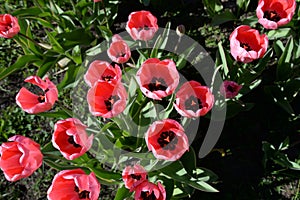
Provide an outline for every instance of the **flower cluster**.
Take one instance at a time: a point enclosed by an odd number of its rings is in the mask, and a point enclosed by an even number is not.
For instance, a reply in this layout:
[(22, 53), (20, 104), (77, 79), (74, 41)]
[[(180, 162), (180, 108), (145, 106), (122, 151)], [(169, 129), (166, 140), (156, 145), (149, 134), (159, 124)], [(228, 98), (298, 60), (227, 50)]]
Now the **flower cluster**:
[(147, 172), (143, 167), (137, 164), (133, 165), (135, 166), (128, 166), (123, 170), (122, 174), (122, 178), (124, 182), (126, 188), (130, 189), (131, 193), (133, 190), (135, 193), (134, 198), (135, 196), (135, 200), (152, 199), (161, 200), (165, 200), (166, 198), (166, 193), (165, 189), (159, 181), (157, 184), (148, 181), (148, 177)]

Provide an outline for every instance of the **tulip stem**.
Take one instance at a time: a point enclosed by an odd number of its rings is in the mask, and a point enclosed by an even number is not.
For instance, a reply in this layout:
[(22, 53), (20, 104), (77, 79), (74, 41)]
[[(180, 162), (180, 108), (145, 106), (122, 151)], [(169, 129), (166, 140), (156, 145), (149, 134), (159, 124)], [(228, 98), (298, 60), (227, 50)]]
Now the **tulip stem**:
[(39, 44), (41, 43), (39, 43), (31, 38), (30, 38), (26, 35), (20, 32), (17, 34), (25, 38), (33, 43), (39, 47), (40, 47), (44, 48), (48, 50), (47, 48), (41, 45)]

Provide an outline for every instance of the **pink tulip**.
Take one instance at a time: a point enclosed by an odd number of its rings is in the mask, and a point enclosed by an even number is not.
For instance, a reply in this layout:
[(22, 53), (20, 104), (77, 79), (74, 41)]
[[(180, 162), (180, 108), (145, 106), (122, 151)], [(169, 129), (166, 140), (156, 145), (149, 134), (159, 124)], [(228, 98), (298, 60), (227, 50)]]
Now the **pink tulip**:
[(144, 181), (144, 182), (137, 186), (136, 190), (135, 188), (135, 192), (134, 199), (137, 200), (165, 200), (166, 198), (166, 193), (165, 189), (159, 181), (157, 185), (156, 184), (146, 181)]
[(144, 62), (140, 68), (137, 73), (137, 80), (141, 90), (145, 96), (156, 100), (160, 100), (165, 97), (173, 93), (178, 85), (179, 81), (179, 74), (176, 68), (175, 64), (172, 60), (166, 59), (161, 61), (156, 58), (150, 58)]
[(25, 112), (32, 114), (34, 114), (44, 112), (50, 110), (58, 99), (58, 91), (55, 85), (47, 78), (46, 78), (44, 82), (40, 77), (36, 76), (31, 76), (27, 78), (26, 77), (25, 82), (31, 83), (41, 88), (43, 92), (37, 95), (32, 93), (28, 90), (26, 88), (22, 87), (16, 97), (16, 102), (18, 106), (22, 108)]
[(126, 62), (130, 59), (131, 55), (131, 52), (129, 47), (127, 43), (118, 35), (114, 35), (112, 39), (112, 42), (108, 50), (107, 49), (107, 53), (109, 57), (112, 61), (117, 63), (121, 63), (121, 64)]
[(85, 82), (91, 87), (98, 81), (104, 81), (112, 83), (117, 83), (121, 81), (122, 76), (122, 72), (119, 66), (117, 65), (114, 66), (116, 67), (111, 66), (108, 62), (99, 60), (95, 60), (90, 64), (88, 69), (84, 77)]
[(243, 87), (242, 86), (233, 81), (231, 81), (225, 80), (220, 87), (220, 93), (226, 98), (233, 98), (238, 95), (239, 90)]
[(236, 59), (234, 60), (240, 61), (244, 63), (248, 63), (254, 61), (252, 60), (258, 59), (263, 57), (267, 49), (268, 45), (268, 39), (266, 35), (264, 34), (260, 35), (258, 31), (255, 29), (251, 29), (251, 27), (249, 26), (244, 25), (237, 27), (231, 34), (229, 40), (230, 38), (230, 49), (231, 55)]
[(20, 27), (18, 23), (18, 19), (9, 14), (0, 14), (0, 37), (7, 38), (11, 38), (13, 37), (20, 32)]
[(86, 132), (86, 126), (79, 120), (75, 118), (69, 118), (64, 120), (60, 120), (55, 124), (54, 131), (52, 138), (52, 143), (55, 148), (59, 150), (66, 159), (71, 160), (81, 156), (91, 148), (93, 139), (93, 135), (88, 136)]
[(258, 6), (256, 10), (256, 14), (259, 20), (258, 21), (264, 28), (269, 29), (276, 29), (280, 26), (282, 26), (290, 22), (295, 12), (296, 6), (296, 1), (294, 0), (259, 0)]
[(137, 164), (133, 165), (135, 166), (128, 166), (123, 170), (122, 174), (122, 178), (125, 184), (125, 187), (129, 189), (130, 189), (130, 191), (136, 190), (134, 189), (141, 183), (146, 180), (147, 180), (147, 171), (141, 166)]
[(154, 16), (148, 11), (146, 11), (142, 10), (142, 11), (133, 12), (129, 15), (127, 24), (126, 25), (126, 30), (134, 40), (141, 40), (146, 41), (151, 40), (154, 36), (158, 29), (157, 20), (158, 19)]
[(16, 135), (8, 139), (9, 142), (2, 143), (0, 147), (0, 169), (4, 172), (5, 178), (9, 181), (15, 181), (29, 176), (41, 166), (42, 162), (43, 156), (40, 150), (40, 145), (28, 138), (20, 135)]
[(174, 106), (178, 113), (183, 116), (185, 117), (192, 118), (203, 116), (209, 112), (212, 108), (214, 103), (214, 97), (210, 90), (207, 86), (201, 86), (201, 84), (195, 81), (190, 81), (185, 83), (184, 83), (176, 94), (176, 98)]
[(166, 120), (157, 121), (152, 124), (148, 129), (145, 136), (146, 143), (149, 151), (152, 151), (153, 155), (158, 159), (161, 159), (171, 161), (175, 161), (179, 159), (189, 148), (188, 138), (187, 137), (182, 126), (176, 121), (171, 119), (164, 119)]
[(77, 200), (84, 199), (93, 200), (97, 200), (99, 196), (101, 186), (93, 172), (88, 175), (81, 169), (76, 169), (72, 170), (65, 170), (61, 171), (57, 174), (55, 176), (50, 187), (47, 192), (47, 196), (48, 200)]
[(92, 114), (96, 116), (100, 116), (106, 118), (111, 118), (123, 112), (126, 107), (127, 93), (125, 87), (121, 84), (120, 83), (116, 84), (105, 82), (97, 81), (94, 85), (88, 92), (87, 97), (87, 101), (89, 105), (89, 109)]

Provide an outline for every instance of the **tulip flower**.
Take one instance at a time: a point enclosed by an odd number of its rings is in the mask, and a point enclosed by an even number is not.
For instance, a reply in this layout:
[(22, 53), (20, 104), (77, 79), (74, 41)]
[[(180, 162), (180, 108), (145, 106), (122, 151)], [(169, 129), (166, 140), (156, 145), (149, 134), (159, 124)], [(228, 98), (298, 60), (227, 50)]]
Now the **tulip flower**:
[(256, 14), (259, 20), (258, 21), (264, 28), (269, 29), (276, 29), (280, 26), (282, 26), (290, 22), (295, 12), (296, 6), (296, 0), (260, 0), (258, 4), (258, 6), (256, 10)]
[(182, 126), (176, 121), (171, 119), (164, 119), (166, 120), (157, 121), (152, 124), (148, 129), (145, 136), (146, 143), (149, 151), (152, 151), (153, 155), (158, 159), (161, 159), (171, 161), (175, 161), (179, 159), (189, 148), (188, 138), (187, 137)]
[(18, 21), (18, 19), (9, 14), (0, 14), (0, 37), (7, 38), (13, 38), (14, 36), (20, 32), (20, 27)]
[(75, 118), (69, 118), (64, 120), (60, 120), (55, 124), (54, 131), (52, 138), (52, 143), (55, 148), (59, 150), (66, 159), (71, 160), (81, 156), (82, 155), (90, 149), (92, 145), (93, 135), (88, 136), (86, 132), (86, 126), (79, 120)]
[(214, 103), (214, 97), (210, 90), (207, 86), (201, 86), (201, 84), (195, 81), (191, 81), (184, 83), (177, 93), (176, 92), (176, 97), (174, 106), (178, 113), (183, 116), (185, 117), (192, 118), (203, 116), (209, 112), (212, 108)]
[(134, 40), (141, 40), (146, 41), (151, 40), (154, 36), (158, 29), (157, 20), (158, 19), (154, 16), (148, 11), (146, 11), (142, 10), (142, 11), (133, 12), (129, 15), (128, 20), (126, 26), (126, 30)]
[(18, 106), (22, 108), (25, 112), (32, 114), (34, 114), (44, 112), (50, 110), (58, 99), (58, 91), (54, 83), (52, 82), (47, 78), (43, 81), (40, 77), (36, 76), (31, 76), (27, 78), (26, 77), (25, 82), (31, 83), (41, 88), (42, 92), (37, 95), (32, 93), (27, 89), (23, 87), (21, 89), (19, 92), (16, 97), (16, 102)]
[(16, 135), (8, 139), (9, 142), (4, 142), (0, 147), (0, 169), (4, 172), (5, 178), (9, 181), (15, 181), (29, 176), (40, 167), (42, 163), (43, 155), (40, 149), (40, 145), (35, 142), (29, 138), (20, 135)]
[(258, 31), (254, 29), (253, 28), (252, 30), (250, 26), (242, 25), (238, 27), (231, 33), (229, 40), (230, 38), (230, 50), (231, 54), (235, 59), (236, 60), (245, 63), (253, 62), (252, 61), (263, 57), (267, 49), (268, 45), (268, 39), (266, 35), (264, 34), (260, 35)]

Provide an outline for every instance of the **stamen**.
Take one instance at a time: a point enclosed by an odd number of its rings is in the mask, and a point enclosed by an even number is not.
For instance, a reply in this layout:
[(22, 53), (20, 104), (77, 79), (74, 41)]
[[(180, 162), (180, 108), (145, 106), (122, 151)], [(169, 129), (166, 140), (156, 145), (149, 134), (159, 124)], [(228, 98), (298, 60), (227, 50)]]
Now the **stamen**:
[(171, 131), (165, 131), (167, 132), (163, 132), (159, 135), (161, 136), (157, 139), (157, 141), (161, 147), (165, 150), (174, 150), (176, 147), (177, 142), (178, 144), (178, 138), (177, 138), (175, 133)]
[(43, 95), (39, 95), (38, 98), (39, 103), (41, 103), (45, 102), (45, 96)]
[(247, 51), (251, 51), (252, 49), (249, 44), (245, 43), (242, 43), (239, 45)]
[(112, 77), (114, 76), (106, 75), (108, 76), (104, 76), (100, 77), (103, 78), (101, 79), (108, 82), (109, 81), (114, 78)]
[(191, 110), (195, 112), (203, 107), (201, 102), (199, 98), (198, 100), (198, 98), (194, 96), (190, 96), (185, 102), (185, 109), (187, 110)]
[(120, 99), (117, 95), (113, 95), (115, 96), (110, 96), (107, 101), (106, 99), (104, 102), (107, 110), (110, 111), (111, 111), (113, 106), (116, 102), (117, 101)]
[(167, 89), (167, 85), (163, 78), (160, 78), (154, 77), (148, 85), (148, 87), (151, 92), (159, 90), (165, 91)]
[(282, 18), (280, 16), (276, 11), (272, 10), (273, 11), (267, 10), (269, 11), (265, 11), (264, 14), (264, 18), (266, 18), (272, 21), (277, 22)]

